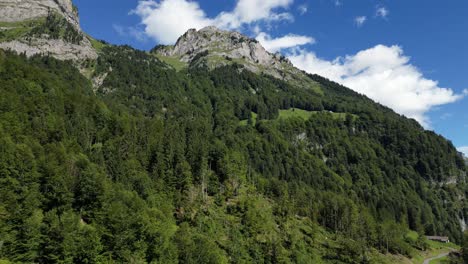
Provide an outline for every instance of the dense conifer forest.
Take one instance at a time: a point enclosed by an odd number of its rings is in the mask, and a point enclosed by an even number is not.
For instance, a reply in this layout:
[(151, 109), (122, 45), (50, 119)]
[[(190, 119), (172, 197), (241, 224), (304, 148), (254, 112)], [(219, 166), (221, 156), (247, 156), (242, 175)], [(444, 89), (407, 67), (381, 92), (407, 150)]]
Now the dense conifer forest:
[(385, 263), (385, 253), (409, 256), (428, 243), (423, 239), (412, 239), (406, 235), (412, 230), (422, 235), (444, 235), (461, 244), (463, 237), (459, 219), (467, 219), (465, 161), (449, 141), (434, 133), (423, 129), (416, 121), (405, 118), (359, 94), (319, 76), (309, 75), (311, 87), (303, 87), (265, 75), (252, 73), (235, 64), (211, 70), (198, 66), (176, 71), (149, 53), (122, 46), (105, 45), (97, 61), (89, 61), (86, 66), (93, 69), (95, 75), (108, 74), (99, 90), (69, 62), (62, 62), (46, 56), (27, 57), (0, 50), (0, 263)]

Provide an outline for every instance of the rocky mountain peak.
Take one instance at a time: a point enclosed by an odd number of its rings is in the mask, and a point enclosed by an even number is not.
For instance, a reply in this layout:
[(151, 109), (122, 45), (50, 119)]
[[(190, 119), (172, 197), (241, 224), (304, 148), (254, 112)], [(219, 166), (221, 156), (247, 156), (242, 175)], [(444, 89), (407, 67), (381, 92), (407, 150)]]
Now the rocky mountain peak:
[(243, 65), (248, 69), (254, 72), (263, 72), (278, 78), (285, 78), (284, 73), (287, 71), (298, 71), (292, 65), (288, 59), (278, 53), (274, 54), (269, 52), (256, 40), (248, 37), (238, 32), (223, 30), (213, 26), (209, 26), (198, 30), (192, 28), (179, 38), (174, 46), (161, 46), (155, 49), (155, 52), (161, 56), (172, 57), (178, 57), (182, 62), (191, 63), (203, 56), (208, 63), (208, 66), (215, 67), (226, 65), (230, 62), (235, 62)]
[(5, 49), (13, 50), (19, 53), (24, 53), (28, 56), (39, 54), (49, 54), (61, 60), (70, 60), (79, 61), (87, 59), (95, 59), (97, 54), (88, 38), (82, 31), (79, 24), (78, 10), (73, 4), (71, 0), (0, 0), (0, 48)]

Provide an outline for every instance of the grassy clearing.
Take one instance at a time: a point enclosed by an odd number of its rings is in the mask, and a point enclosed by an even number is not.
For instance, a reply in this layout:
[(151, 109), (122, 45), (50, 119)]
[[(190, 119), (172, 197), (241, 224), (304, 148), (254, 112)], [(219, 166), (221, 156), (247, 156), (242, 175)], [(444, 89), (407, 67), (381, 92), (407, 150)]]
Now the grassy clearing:
[[(422, 264), (424, 261), (426, 259), (437, 256), (441, 254), (449, 252), (453, 249), (459, 250), (460, 248), (461, 247), (453, 243), (445, 243), (434, 241), (429, 241), (431, 240), (428, 241), (429, 249), (425, 251), (415, 251), (415, 252), (412, 259), (411, 258), (412, 263), (417, 264)], [(407, 235), (408, 238), (414, 240), (414, 241), (418, 239), (418, 235), (415, 231), (410, 231)], [(435, 260), (430, 263), (443, 263), (444, 259), (447, 260), (447, 258), (443, 258), (441, 259)]]
[(41, 24), (45, 23), (45, 18), (41, 18), (37, 19), (18, 22), (0, 22), (0, 41), (5, 42), (14, 40), (25, 36), (29, 33), (30, 33), (32, 29)]
[[(292, 109), (283, 110), (279, 110), (279, 115), (277, 119), (278, 120), (282, 119), (297, 118), (301, 118), (305, 120), (307, 120), (311, 117), (318, 114), (322, 113), (323, 114), (329, 114), (336, 120), (345, 120), (347, 115), (346, 113), (337, 113), (326, 111), (309, 111), (296, 108), (290, 108)], [(253, 112), (252, 113), (252, 125), (255, 125), (257, 120), (257, 114)], [(244, 120), (241, 120), (238, 124), (244, 126), (248, 124), (248, 119)], [(353, 116), (354, 118), (358, 118), (358, 116), (354, 115)]]
[[(285, 119), (294, 117), (298, 117), (303, 119), (306, 120), (313, 116), (314, 115), (321, 113), (328, 114), (332, 115), (333, 118), (337, 120), (345, 120), (347, 115), (347, 113), (337, 113), (326, 111), (308, 111), (296, 108), (292, 108), (290, 109), (284, 110), (280, 110), (279, 113), (279, 119), (283, 118)], [(354, 118), (357, 118), (357, 115), (353, 115)]]
[(307, 89), (310, 89), (314, 91), (316, 93), (322, 96), (324, 95), (324, 93), (321, 87), (319, 86), (321, 85), (315, 84), (311, 85), (307, 85), (305, 86), (309, 88)]
[[(252, 127), (253, 126), (255, 126), (257, 118), (257, 114), (253, 112), (251, 112)], [(246, 120), (242, 120), (238, 123), (242, 126), (244, 126), (248, 125), (248, 119)]]
[(285, 72), (295, 73), (293, 79), (289, 80), (290, 83), (298, 87), (301, 87), (305, 89), (309, 89), (313, 91), (317, 94), (321, 96), (325, 95), (324, 94), (324, 90), (323, 92), (321, 85), (312, 80), (304, 74), (302, 73), (297, 73), (297, 69), (292, 65), (287, 63), (282, 63), (283, 68)]
[(20, 38), (30, 32), (30, 29), (21, 27), (15, 27), (17, 28), (12, 28), (4, 31), (0, 31), (0, 41), (9, 41), (14, 40)]
[(317, 112), (312, 111), (308, 111), (296, 108), (292, 108), (290, 109), (284, 110), (280, 110), (279, 113), (279, 119), (287, 119), (295, 117), (297, 117), (301, 118), (305, 120), (309, 119), (312, 115), (316, 114)]
[(158, 54), (154, 55), (160, 60), (169, 65), (177, 71), (179, 71), (189, 66), (188, 65), (186, 62), (181, 61), (179, 57), (175, 56), (162, 56)]
[(97, 51), (101, 51), (104, 47), (108, 46), (106, 44), (89, 36), (88, 35), (88, 39), (90, 40), (92, 47)]
[(449, 258), (447, 257), (442, 257), (444, 258), (437, 259), (430, 262), (430, 264), (449, 264)]
[[(302, 118), (302, 119), (306, 120), (311, 117), (314, 113), (315, 112), (298, 109), (290, 109), (288, 110), (279, 110), (279, 115), (278, 119), (286, 119), (296, 117)], [(257, 114), (251, 111), (251, 115), (252, 125), (255, 125), (257, 120)], [(238, 123), (243, 126), (244, 126), (248, 124), (248, 119), (244, 120), (242, 120)]]
[(25, 27), (33, 27), (37, 25), (45, 22), (45, 17), (41, 18), (22, 21), (14, 22), (0, 22), (0, 27), (5, 28)]

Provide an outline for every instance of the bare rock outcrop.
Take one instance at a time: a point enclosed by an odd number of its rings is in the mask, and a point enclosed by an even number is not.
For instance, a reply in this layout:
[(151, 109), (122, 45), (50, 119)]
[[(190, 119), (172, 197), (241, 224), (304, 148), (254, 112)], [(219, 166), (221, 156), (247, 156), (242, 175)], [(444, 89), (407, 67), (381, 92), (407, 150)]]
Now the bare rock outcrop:
[(249, 70), (255, 72), (260, 72), (268, 74), (278, 78), (288, 78), (289, 75), (298, 74), (300, 71), (293, 67), (290, 61), (280, 54), (273, 54), (269, 52), (256, 40), (245, 36), (238, 32), (227, 31), (219, 29), (213, 26), (209, 26), (199, 30), (191, 29), (180, 37), (174, 46), (163, 46), (156, 48), (155, 52), (162, 56), (175, 56), (184, 62), (191, 63), (205, 53), (207, 58), (217, 58), (212, 60), (212, 66), (214, 67), (226, 65), (230, 61), (234, 61), (239, 63)]
[(90, 41), (84, 34), (79, 25), (79, 21), (78, 12), (70, 0), (0, 0), (0, 21), (8, 25), (0, 30), (1, 31), (13, 30), (17, 27), (24, 27), (24, 25), (17, 22), (30, 21), (34, 21), (48, 16), (53, 12), (64, 18), (72, 26), (64, 30), (75, 30), (77, 34), (83, 36), (79, 42), (71, 42), (61, 38), (52, 38), (46, 34), (36, 36), (24, 35), (20, 35), (12, 39), (0, 40), (0, 48), (11, 50), (31, 56), (37, 54), (48, 54), (60, 60), (72, 60), (77, 61), (97, 58), (97, 54)]
[(50, 55), (60, 60), (70, 60), (77, 61), (87, 59), (93, 59), (97, 58), (97, 54), (90, 44), (89, 45), (83, 44), (90, 41), (84, 39), (81, 44), (76, 44), (70, 43), (60, 39), (46, 39), (36, 38), (28, 41), (17, 40), (6, 42), (0, 43), (0, 48), (7, 50), (13, 50), (19, 53), (23, 53), (29, 57), (37, 54)]
[(74, 25), (79, 29), (79, 21), (77, 9), (72, 4), (71, 0), (0, 0), (0, 22), (17, 22), (34, 19), (47, 16), (48, 12), (52, 10), (62, 14), (67, 20), (69, 22)]

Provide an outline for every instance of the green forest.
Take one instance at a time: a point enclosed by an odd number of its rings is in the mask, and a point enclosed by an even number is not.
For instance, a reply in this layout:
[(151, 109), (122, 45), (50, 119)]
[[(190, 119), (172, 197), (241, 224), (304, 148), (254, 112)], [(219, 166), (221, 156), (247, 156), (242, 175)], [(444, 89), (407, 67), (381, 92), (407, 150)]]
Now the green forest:
[[(103, 45), (99, 58), (85, 63), (95, 77), (105, 74), (104, 84), (98, 90), (76, 68), (72, 62), (62, 62), (47, 56), (31, 57), (0, 51), (0, 263), (386, 263), (387, 252), (409, 257), (428, 246), (423, 235), (444, 235), (461, 245), (463, 238), (459, 219), (468, 219), (468, 206), (464, 198), (468, 190), (465, 183), (466, 163), (451, 142), (366, 97), (319, 76), (307, 74), (308, 84), (303, 86), (245, 70), (242, 65), (235, 64), (213, 69), (190, 65), (177, 71), (150, 53), (123, 46)], [(419, 239), (413, 239), (406, 234), (411, 230), (419, 234)]]

